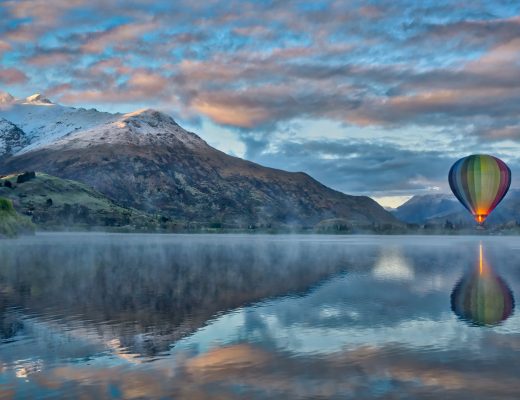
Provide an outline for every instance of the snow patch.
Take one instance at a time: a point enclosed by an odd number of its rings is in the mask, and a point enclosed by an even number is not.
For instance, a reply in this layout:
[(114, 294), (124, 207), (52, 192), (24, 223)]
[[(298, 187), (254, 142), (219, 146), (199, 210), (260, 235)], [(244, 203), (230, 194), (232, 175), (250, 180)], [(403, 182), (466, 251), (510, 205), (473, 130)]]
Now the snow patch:
[(24, 103), (34, 104), (47, 105), (52, 105), (53, 103), (47, 98), (43, 97), (40, 93), (36, 93), (26, 98)]

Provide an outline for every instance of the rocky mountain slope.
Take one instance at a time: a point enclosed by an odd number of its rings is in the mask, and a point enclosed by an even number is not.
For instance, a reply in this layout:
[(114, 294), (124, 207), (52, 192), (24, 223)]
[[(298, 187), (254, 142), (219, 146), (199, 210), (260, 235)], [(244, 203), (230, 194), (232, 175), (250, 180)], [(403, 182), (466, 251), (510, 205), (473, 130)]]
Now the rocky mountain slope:
[(29, 145), (29, 141), (27, 137), (23, 131), (17, 126), (11, 122), (3, 118), (0, 118), (0, 155), (11, 155), (19, 151)]
[(313, 226), (324, 219), (341, 218), (356, 226), (400, 225), (397, 219), (368, 197), (346, 195), (328, 188), (304, 173), (295, 173), (269, 168), (226, 154), (211, 147), (198, 136), (185, 130), (166, 114), (153, 110), (142, 110), (124, 115), (104, 113), (93, 110), (76, 109), (53, 104), (39, 95), (22, 100), (12, 100), (0, 106), (0, 116), (20, 128), (30, 143), (12, 155), (6, 154), (0, 162), (0, 173), (29, 170), (40, 171), (63, 178), (77, 180), (94, 188), (122, 205), (153, 213), (159, 212), (174, 218), (194, 223), (209, 224), (216, 226), (246, 227), (250, 226), (267, 227), (284, 225), (297, 226)]

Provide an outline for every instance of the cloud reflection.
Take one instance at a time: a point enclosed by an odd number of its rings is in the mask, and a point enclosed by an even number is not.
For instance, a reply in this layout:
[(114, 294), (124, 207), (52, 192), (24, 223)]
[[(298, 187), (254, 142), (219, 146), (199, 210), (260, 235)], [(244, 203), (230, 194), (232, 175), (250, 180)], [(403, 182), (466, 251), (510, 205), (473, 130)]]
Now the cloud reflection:
[(377, 279), (390, 280), (412, 280), (414, 277), (414, 272), (413, 268), (402, 255), (402, 253), (398, 247), (391, 247), (383, 249), (381, 253), (380, 257), (372, 271), (373, 276)]

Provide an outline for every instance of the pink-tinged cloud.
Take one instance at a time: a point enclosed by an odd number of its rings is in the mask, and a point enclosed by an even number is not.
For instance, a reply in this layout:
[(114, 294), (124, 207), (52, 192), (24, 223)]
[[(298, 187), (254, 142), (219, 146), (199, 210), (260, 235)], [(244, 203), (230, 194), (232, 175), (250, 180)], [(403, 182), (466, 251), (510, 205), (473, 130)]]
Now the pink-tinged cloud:
[(478, 58), (455, 70), (438, 70), (431, 73), (430, 77), (426, 74), (418, 75), (418, 79), (411, 76), (401, 87), (406, 90), (402, 95), (365, 99), (362, 107), (351, 113), (347, 113), (347, 120), (358, 125), (397, 125), (414, 122), (432, 123), (433, 118), (437, 118), (440, 125), (454, 120), (484, 117), (491, 118), (497, 126), (478, 128), (475, 132), (479, 136), (495, 140), (518, 138), (518, 127), (509, 123), (510, 117), (516, 114), (515, 108), (520, 99), (520, 38), (515, 38), (492, 46)]
[(108, 74), (112, 72), (120, 76), (130, 75), (132, 73), (133, 69), (126, 64), (122, 58), (114, 57), (112, 58), (104, 58), (91, 64), (88, 70), (90, 76), (94, 76), (98, 74)]
[(164, 91), (169, 85), (169, 80), (160, 74), (143, 71), (138, 70), (133, 73), (128, 81), (129, 87), (139, 91), (145, 96), (152, 96), (157, 95)]
[(71, 84), (69, 83), (62, 83), (64, 84), (55, 85), (48, 88), (45, 92), (45, 96), (51, 98), (60, 98), (66, 93), (72, 90), (73, 88)]
[(467, 64), (466, 69), (468, 71), (480, 74), (490, 74), (495, 76), (498, 78), (506, 74), (510, 76), (512, 74), (516, 77), (520, 76), (520, 37), (495, 45), (491, 48), (478, 59)]
[(365, 5), (367, 6), (360, 7), (358, 11), (359, 15), (366, 18), (371, 19), (376, 19), (381, 17), (384, 16), (384, 11), (381, 7), (377, 7), (373, 5)]
[(22, 1), (14, 0), (9, 0), (2, 3), (2, 5), (7, 12), (8, 17), (15, 19), (29, 20), (30, 21), (19, 25), (15, 28), (4, 33), (7, 39), (18, 42), (35, 42), (42, 34), (58, 27), (63, 23), (62, 18), (65, 13), (70, 10), (88, 3), (88, 0), (26, 0)]
[(92, 85), (87, 89), (82, 90), (73, 88), (67, 91), (60, 97), (60, 101), (67, 103), (77, 104), (88, 103), (110, 103), (117, 102), (126, 104), (161, 99), (165, 99), (171, 97), (172, 89), (170, 80), (166, 77), (158, 73), (144, 69), (130, 69), (126, 70), (127, 80), (121, 84), (117, 84), (115, 78), (116, 70), (112, 74), (101, 71), (105, 68), (123, 68), (122, 64), (114, 60), (114, 63), (105, 64), (101, 66), (97, 63), (93, 68), (83, 71), (82, 79), (89, 80), (93, 82), (103, 79), (105, 85)]
[(4, 53), (10, 50), (11, 50), (12, 46), (7, 42), (2, 40), (0, 40), (0, 56)]
[(4, 69), (0, 69), (0, 83), (10, 85), (15, 84), (19, 84), (27, 82), (28, 78), (25, 73), (15, 68), (8, 68)]
[(77, 105), (86, 104), (99, 103), (103, 104), (116, 102), (121, 103), (132, 103), (135, 99), (131, 97), (132, 93), (112, 89), (108, 89), (105, 91), (97, 89), (95, 90), (70, 90), (59, 98), (60, 102), (67, 104), (79, 104)]
[(22, 24), (15, 29), (6, 31), (4, 35), (8, 40), (15, 42), (24, 43), (33, 42), (37, 40), (39, 33), (35, 27), (28, 24)]
[(142, 23), (132, 23), (122, 25), (103, 31), (91, 33), (85, 36), (81, 49), (85, 53), (103, 53), (107, 48), (119, 46), (125, 42), (132, 41), (153, 30), (159, 28), (156, 22), (144, 22)]
[(202, 100), (195, 100), (192, 105), (199, 113), (208, 117), (215, 122), (219, 124), (227, 125), (244, 128), (252, 128), (269, 120), (270, 112), (260, 106), (255, 106), (243, 104), (224, 104), (212, 103)]
[(234, 33), (240, 36), (251, 37), (268, 37), (273, 35), (273, 32), (268, 27), (261, 25), (254, 25), (256, 26), (238, 27), (233, 29), (233, 33)]
[(485, 137), (495, 140), (504, 140), (509, 139), (513, 140), (519, 138), (520, 138), (520, 125), (518, 124), (516, 125), (510, 125), (496, 128), (492, 128), (483, 132)]
[(483, 115), (491, 115), (498, 105), (501, 109), (507, 103), (513, 104), (520, 100), (520, 94), (516, 88), (462, 88), (464, 89), (427, 91), (412, 95), (397, 96), (386, 99), (376, 99), (372, 101), (366, 101), (363, 106), (351, 113), (347, 113), (347, 120), (358, 125), (397, 125), (409, 121), (419, 122), (421, 118), (427, 118), (438, 115), (441, 120), (443, 115), (447, 118), (459, 118)]
[(483, 19), (466, 19), (444, 24), (434, 24), (430, 25), (421, 33), (411, 39), (411, 43), (445, 43), (456, 40), (462, 46), (468, 46), (477, 45), (481, 46), (492, 45), (513, 39), (520, 33), (520, 15), (507, 18)]
[(51, 52), (47, 53), (43, 53), (34, 55), (28, 58), (26, 61), (28, 64), (41, 67), (45, 66), (62, 65), (70, 62), (73, 58), (73, 54), (68, 53), (64, 52)]
[(213, 91), (194, 90), (193, 93), (188, 92), (187, 96), (191, 96), (190, 106), (201, 114), (220, 124), (252, 129), (272, 125), (272, 121), (288, 120), (297, 116), (316, 116), (329, 115), (336, 118), (339, 113), (343, 115), (345, 111), (353, 107), (352, 102), (344, 92), (348, 93), (350, 88), (338, 89), (326, 82), (319, 82), (305, 86), (299, 85), (295, 82), (289, 82), (282, 84), (266, 84), (241, 90), (236, 90), (229, 88)]
[(26, 0), (22, 1), (14, 0), (10, 0), (3, 3), (13, 17), (23, 19), (29, 18), (34, 20), (33, 22), (49, 24), (58, 21), (61, 16), (65, 11), (76, 8), (89, 2), (86, 0)]

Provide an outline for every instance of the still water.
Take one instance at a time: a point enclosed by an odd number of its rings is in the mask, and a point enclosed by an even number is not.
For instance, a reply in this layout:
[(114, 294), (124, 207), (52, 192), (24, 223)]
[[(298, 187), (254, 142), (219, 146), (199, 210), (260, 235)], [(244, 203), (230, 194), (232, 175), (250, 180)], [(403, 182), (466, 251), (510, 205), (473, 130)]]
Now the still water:
[(520, 237), (253, 236), (222, 235), (41, 234), (31, 237), (0, 241), (0, 398), (251, 399), (508, 399), (520, 397), (520, 321), (513, 299), (520, 294)]

